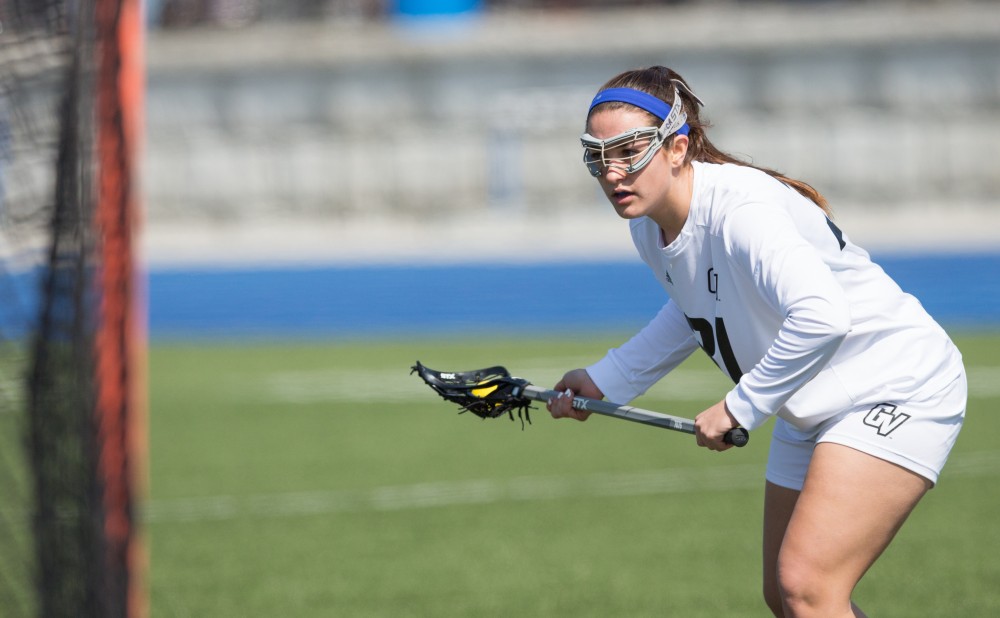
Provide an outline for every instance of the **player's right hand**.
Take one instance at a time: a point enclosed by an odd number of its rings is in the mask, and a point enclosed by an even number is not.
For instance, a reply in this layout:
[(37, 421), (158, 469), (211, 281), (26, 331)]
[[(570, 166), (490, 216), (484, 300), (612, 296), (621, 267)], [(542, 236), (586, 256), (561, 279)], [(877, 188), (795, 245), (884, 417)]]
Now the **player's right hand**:
[(604, 396), (584, 368), (572, 370), (566, 373), (561, 380), (557, 382), (553, 389), (560, 394), (547, 402), (547, 408), (553, 418), (573, 418), (580, 421), (584, 421), (590, 416), (590, 412), (576, 409), (572, 407), (573, 398), (577, 395), (603, 400)]

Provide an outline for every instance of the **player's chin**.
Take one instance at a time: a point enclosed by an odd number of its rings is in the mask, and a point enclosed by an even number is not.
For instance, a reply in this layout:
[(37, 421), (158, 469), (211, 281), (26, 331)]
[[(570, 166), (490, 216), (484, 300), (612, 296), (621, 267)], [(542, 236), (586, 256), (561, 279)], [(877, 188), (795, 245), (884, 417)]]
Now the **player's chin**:
[(609, 200), (616, 212), (621, 218), (628, 219), (634, 219), (643, 215), (641, 204), (640, 200), (633, 194), (629, 194), (629, 199), (617, 199), (613, 196), (609, 196)]

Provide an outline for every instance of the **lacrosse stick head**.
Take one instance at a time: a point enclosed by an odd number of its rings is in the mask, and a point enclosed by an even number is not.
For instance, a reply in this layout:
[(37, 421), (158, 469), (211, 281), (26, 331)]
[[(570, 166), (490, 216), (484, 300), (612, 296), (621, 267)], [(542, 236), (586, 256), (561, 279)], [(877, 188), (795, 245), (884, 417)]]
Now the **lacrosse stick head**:
[(472, 371), (450, 372), (437, 371), (423, 365), (418, 360), (411, 370), (411, 374), (415, 373), (433, 390), (445, 400), (458, 405), (461, 413), (469, 412), (481, 418), (495, 418), (506, 414), (513, 420), (513, 413), (516, 409), (520, 420), (530, 422), (530, 399), (523, 396), (523, 388), (529, 384), (527, 380), (514, 377), (501, 365)]

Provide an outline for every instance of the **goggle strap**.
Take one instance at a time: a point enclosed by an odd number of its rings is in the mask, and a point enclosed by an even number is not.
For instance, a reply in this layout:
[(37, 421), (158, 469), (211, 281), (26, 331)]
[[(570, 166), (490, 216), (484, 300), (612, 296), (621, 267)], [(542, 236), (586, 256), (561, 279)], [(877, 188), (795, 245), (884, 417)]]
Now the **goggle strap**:
[(687, 84), (682, 81), (678, 79), (671, 79), (670, 81), (672, 82), (677, 90), (681, 90), (695, 101), (699, 106), (704, 107), (704, 103), (690, 88)]
[(688, 134), (685, 126), (687, 115), (683, 108), (683, 104), (679, 95), (679, 90), (675, 89), (674, 98), (674, 102), (669, 113), (661, 125), (658, 132), (658, 136), (663, 142), (670, 135), (676, 132), (684, 131), (684, 134)]

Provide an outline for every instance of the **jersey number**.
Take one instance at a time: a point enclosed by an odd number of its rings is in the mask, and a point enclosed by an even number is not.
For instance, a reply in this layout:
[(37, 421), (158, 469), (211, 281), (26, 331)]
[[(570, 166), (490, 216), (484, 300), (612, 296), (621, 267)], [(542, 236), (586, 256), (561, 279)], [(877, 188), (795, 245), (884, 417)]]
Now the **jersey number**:
[(735, 383), (739, 382), (743, 373), (739, 366), (732, 348), (724, 322), (721, 317), (716, 317), (714, 330), (711, 323), (703, 318), (693, 318), (685, 316), (692, 330), (699, 335), (701, 347), (715, 363), (719, 364), (715, 357), (716, 348), (720, 352), (724, 366), (724, 369)]

